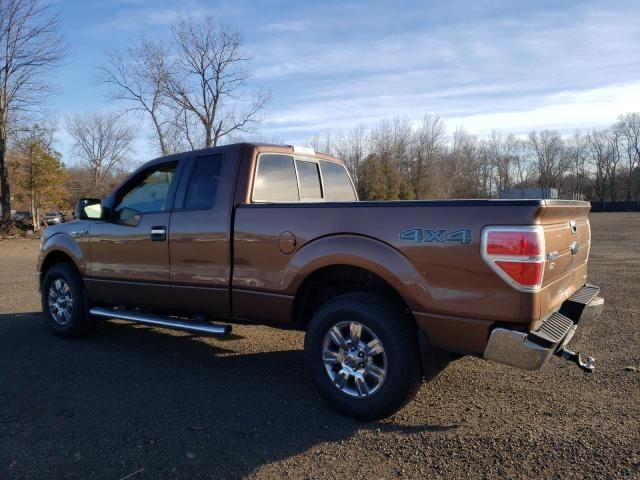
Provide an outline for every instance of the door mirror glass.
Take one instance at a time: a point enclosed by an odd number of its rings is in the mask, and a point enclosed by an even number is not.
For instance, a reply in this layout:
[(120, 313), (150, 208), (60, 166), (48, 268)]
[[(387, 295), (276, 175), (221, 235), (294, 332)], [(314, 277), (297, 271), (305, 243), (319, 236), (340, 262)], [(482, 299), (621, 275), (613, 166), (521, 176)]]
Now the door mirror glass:
[(101, 200), (97, 199), (84, 198), (79, 200), (76, 209), (77, 217), (82, 220), (98, 220), (102, 219), (103, 215), (103, 209), (101, 204)]
[(126, 207), (125, 207), (117, 212), (117, 223), (130, 226), (137, 226), (140, 222), (141, 218), (141, 214), (136, 210)]

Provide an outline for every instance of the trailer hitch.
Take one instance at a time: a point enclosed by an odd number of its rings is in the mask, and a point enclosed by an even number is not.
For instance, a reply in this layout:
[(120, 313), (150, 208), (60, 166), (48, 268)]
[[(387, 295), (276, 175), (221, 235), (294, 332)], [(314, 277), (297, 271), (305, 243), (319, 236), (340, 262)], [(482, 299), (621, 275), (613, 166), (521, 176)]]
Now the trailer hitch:
[(570, 362), (575, 363), (578, 367), (587, 372), (592, 373), (595, 369), (594, 361), (595, 361), (593, 357), (587, 357), (586, 362), (585, 362), (580, 354), (572, 351), (564, 347), (559, 348), (554, 354)]

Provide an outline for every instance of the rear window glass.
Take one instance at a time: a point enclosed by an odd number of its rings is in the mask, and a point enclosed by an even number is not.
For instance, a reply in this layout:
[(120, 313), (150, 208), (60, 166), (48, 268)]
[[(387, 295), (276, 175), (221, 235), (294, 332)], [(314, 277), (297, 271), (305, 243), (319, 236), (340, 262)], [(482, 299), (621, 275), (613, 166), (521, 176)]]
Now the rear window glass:
[(212, 208), (215, 202), (222, 161), (222, 154), (202, 156), (197, 158), (190, 180), (186, 196), (184, 209), (198, 209), (203, 210)]
[(326, 161), (320, 161), (320, 166), (323, 180), (325, 201), (356, 201), (356, 197), (349, 177), (346, 170), (342, 165)]
[(252, 200), (259, 202), (297, 202), (299, 198), (297, 181), (293, 157), (288, 155), (268, 154), (264, 154), (259, 157), (257, 172), (254, 183)]
[(319, 172), (317, 163), (299, 160), (296, 160), (296, 164), (300, 186), (300, 197), (307, 199), (319, 199), (322, 197)]

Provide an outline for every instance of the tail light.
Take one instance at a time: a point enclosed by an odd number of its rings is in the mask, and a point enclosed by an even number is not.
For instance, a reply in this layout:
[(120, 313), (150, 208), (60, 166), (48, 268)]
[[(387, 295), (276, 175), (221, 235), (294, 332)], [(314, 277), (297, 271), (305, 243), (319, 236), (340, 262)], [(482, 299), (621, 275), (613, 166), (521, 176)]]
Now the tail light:
[(545, 244), (542, 226), (531, 226), (529, 227), (486, 227), (482, 234), (481, 251), (484, 261), (505, 281), (518, 290), (534, 292), (539, 290), (542, 284), (545, 264)]

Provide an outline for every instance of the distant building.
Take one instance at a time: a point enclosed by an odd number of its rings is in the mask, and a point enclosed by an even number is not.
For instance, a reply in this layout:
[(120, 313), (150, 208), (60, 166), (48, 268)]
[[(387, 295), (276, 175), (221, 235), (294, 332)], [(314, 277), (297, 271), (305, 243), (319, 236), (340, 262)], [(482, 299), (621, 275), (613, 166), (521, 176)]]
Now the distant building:
[(554, 188), (535, 188), (521, 189), (514, 188), (510, 189), (507, 189), (500, 192), (500, 198), (507, 199), (558, 199), (558, 190)]

